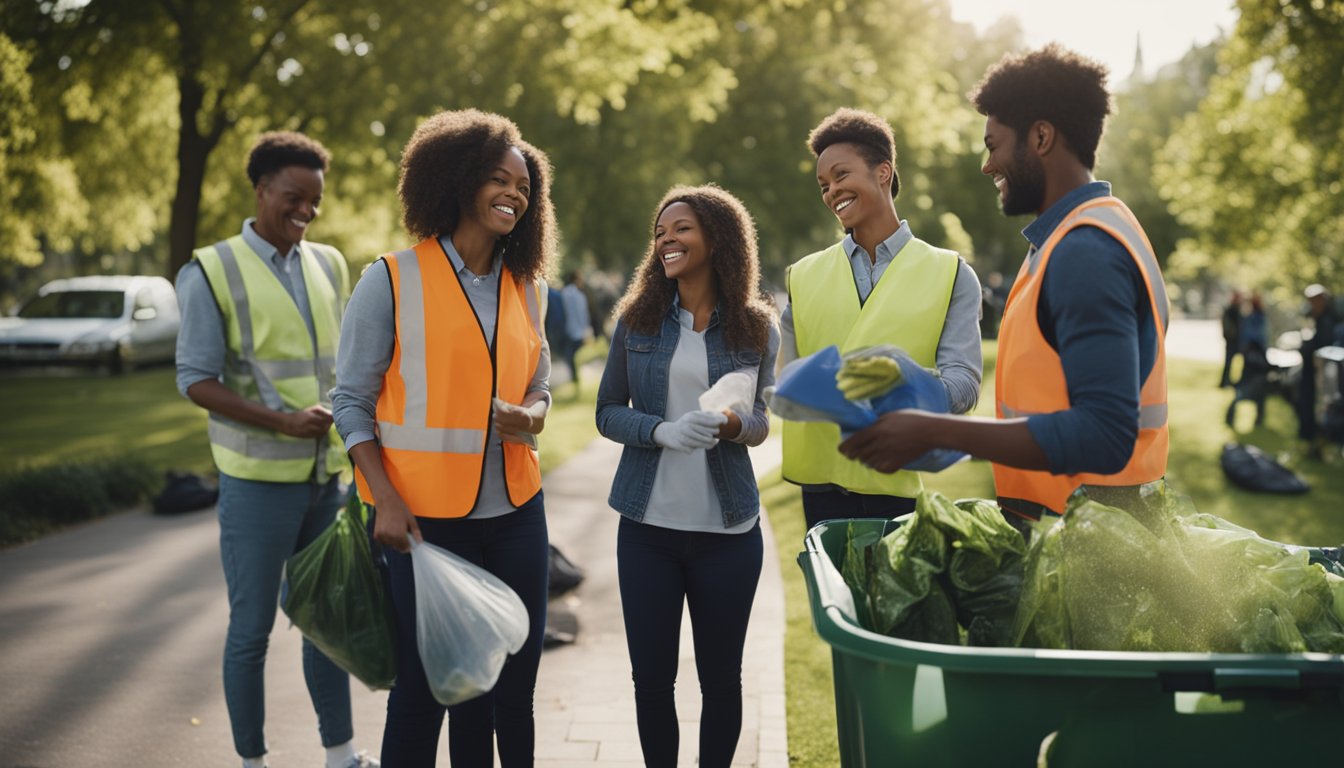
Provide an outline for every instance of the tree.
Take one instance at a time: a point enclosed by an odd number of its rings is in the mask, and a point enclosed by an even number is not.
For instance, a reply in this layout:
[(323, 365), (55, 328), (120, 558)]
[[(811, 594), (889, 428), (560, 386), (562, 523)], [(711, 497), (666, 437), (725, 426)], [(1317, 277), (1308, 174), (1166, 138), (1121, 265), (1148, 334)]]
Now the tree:
[(1164, 144), (1177, 130), (1181, 120), (1196, 109), (1209, 90), (1209, 84), (1217, 69), (1217, 57), (1222, 41), (1191, 49), (1181, 60), (1162, 69), (1149, 80), (1134, 82), (1114, 95), (1115, 111), (1108, 124), (1098, 155), (1097, 177), (1111, 181), (1116, 194), (1124, 200), (1142, 224), (1160, 262), (1165, 266), (1179, 241), (1190, 236), (1190, 231), (1179, 220), (1153, 180), (1153, 167)]
[(33, 127), (35, 112), (31, 97), (31, 79), (26, 70), (30, 57), (6, 36), (0, 33), (0, 209), (8, 213), (0, 219), (0, 259), (31, 265), (41, 260), (36, 231), (37, 222), (35, 212), (22, 193), (22, 187), (31, 186), (37, 171), (37, 159), (34, 155), (37, 135)]
[(1307, 282), (1337, 283), (1344, 267), (1344, 190), (1340, 182), (1344, 160), (1344, 56), (1337, 41), (1344, 39), (1344, 1), (1240, 0), (1241, 16), (1233, 37), (1219, 55), (1219, 71), (1199, 109), (1184, 120), (1163, 149), (1157, 175), (1162, 192), (1193, 236), (1181, 242), (1173, 261), (1178, 269), (1189, 274), (1216, 272), (1277, 290), (1281, 297), (1295, 296)]

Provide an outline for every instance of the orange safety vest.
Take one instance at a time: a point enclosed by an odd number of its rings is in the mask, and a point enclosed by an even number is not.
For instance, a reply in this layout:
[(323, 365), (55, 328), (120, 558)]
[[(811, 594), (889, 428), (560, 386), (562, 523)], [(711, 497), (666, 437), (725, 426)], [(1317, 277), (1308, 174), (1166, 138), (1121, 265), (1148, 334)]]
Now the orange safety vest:
[[(541, 351), (540, 298), (535, 285), (517, 282), (507, 267), (501, 267), (494, 345), (487, 345), (482, 328), (445, 251), (434, 237), (407, 250), (381, 256), (389, 271), (395, 306), (396, 343), (376, 407), (383, 466), (401, 497), (416, 517), (457, 518), (467, 516), (476, 505), (483, 475), (485, 450), (491, 429), (492, 396), (511, 403), (521, 403), (537, 367)], [(503, 462), (509, 501), (519, 507), (542, 487), (537, 451), (521, 443), (503, 442)], [(376, 503), (362, 474), (355, 471), (360, 495), (367, 503)]]
[(1053, 249), (1075, 227), (1094, 226), (1111, 235), (1126, 248), (1139, 267), (1149, 294), (1157, 330), (1157, 355), (1152, 369), (1140, 389), (1139, 432), (1131, 459), (1119, 473), (1104, 475), (1086, 473), (1061, 475), (993, 464), (996, 492), (1005, 508), (1012, 509), (1011, 500), (1025, 500), (1062, 514), (1068, 498), (1080, 485), (1133, 486), (1159, 479), (1165, 475), (1168, 454), (1167, 399), (1165, 336), (1169, 315), (1169, 305), (1161, 272), (1149, 241), (1136, 218), (1120, 199), (1108, 196), (1087, 201), (1069, 213), (1044, 244), (1033, 267), (1030, 258), (1023, 265), (1009, 295), (999, 334), (999, 349), (995, 380), (998, 418), (1011, 418), (1067, 410), (1071, 406), (1061, 360), (1056, 350), (1047, 343), (1037, 323), (1038, 299)]

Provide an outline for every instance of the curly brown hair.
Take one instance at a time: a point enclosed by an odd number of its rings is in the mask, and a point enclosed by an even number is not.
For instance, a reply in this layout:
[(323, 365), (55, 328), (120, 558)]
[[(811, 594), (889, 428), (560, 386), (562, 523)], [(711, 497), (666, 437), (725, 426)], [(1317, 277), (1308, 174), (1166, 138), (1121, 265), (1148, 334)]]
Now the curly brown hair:
[(850, 108), (840, 108), (825, 118), (810, 132), (807, 143), (815, 158), (833, 144), (844, 143), (854, 144), (871, 169), (885, 161), (891, 163), (893, 169), (891, 196), (895, 199), (901, 187), (896, 165), (896, 153), (892, 128), (884, 118), (871, 112)]
[[(769, 341), (769, 329), (775, 318), (773, 302), (760, 288), (760, 272), (755, 225), (747, 209), (739, 199), (720, 187), (710, 184), (695, 187), (675, 186), (666, 193), (654, 211), (650, 232), (656, 229), (658, 218), (672, 203), (683, 202), (693, 210), (704, 230), (717, 285), (719, 322), (729, 348), (737, 350), (749, 349), (764, 353)], [(658, 333), (677, 290), (677, 282), (667, 277), (656, 247), (655, 238), (651, 237), (649, 250), (631, 285), (616, 307), (615, 313), (631, 330), (650, 335)]]
[(453, 233), (465, 211), (471, 211), (476, 193), (486, 181), (491, 170), (509, 149), (517, 149), (523, 156), (532, 182), (528, 205), (512, 232), (498, 242), (506, 265), (517, 280), (528, 281), (550, 276), (557, 240), (554, 210), (550, 198), (551, 165), (543, 152), (522, 139), (519, 129), (510, 119), (497, 114), (471, 109), (439, 112), (423, 122), (412, 135), (403, 152), (398, 193), (402, 204), (404, 228), (416, 240)]
[(1106, 83), (1109, 71), (1106, 65), (1052, 42), (1043, 48), (1020, 55), (1008, 54), (990, 68), (968, 96), (980, 114), (992, 117), (1015, 132), (1019, 143), (1024, 142), (1029, 128), (1038, 120), (1049, 121), (1065, 139), (1080, 161), (1090, 170), (1094, 167), (1097, 149), (1111, 105)]
[(289, 166), (300, 166), (316, 170), (327, 171), (330, 153), (320, 142), (302, 133), (291, 131), (273, 131), (261, 134), (251, 148), (246, 166), (246, 172), (254, 187), (266, 176)]

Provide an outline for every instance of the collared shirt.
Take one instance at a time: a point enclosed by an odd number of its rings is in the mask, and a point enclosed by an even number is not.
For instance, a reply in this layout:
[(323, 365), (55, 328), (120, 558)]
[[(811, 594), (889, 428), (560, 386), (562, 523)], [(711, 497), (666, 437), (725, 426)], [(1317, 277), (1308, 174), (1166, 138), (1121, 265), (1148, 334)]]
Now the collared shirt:
[[(937, 349), (935, 363), (948, 394), (950, 413), (964, 413), (972, 409), (978, 400), (982, 371), (982, 353), (979, 323), (982, 306), (982, 294), (979, 281), (970, 265), (961, 259)], [(876, 263), (848, 234), (842, 243), (849, 258), (855, 282), (861, 301), (865, 301), (890, 264), (899, 257), (899, 253), (914, 237), (907, 222), (902, 220), (899, 229), (878, 246)], [(781, 343), (777, 370), (798, 357), (791, 303), (781, 316)]]
[[(332, 390), (333, 420), (348, 449), (360, 443), (375, 439), (376, 409), (386, 371), (391, 363), (396, 338), (395, 311), (390, 275), (385, 264), (376, 261), (360, 278), (353, 291), (342, 326), (342, 332), (337, 354), (337, 386)], [(498, 282), (501, 278), (502, 258), (495, 256), (489, 274), (477, 275), (469, 270), (447, 235), (438, 238), (452, 264), (460, 283), (480, 322), (487, 344), (493, 343), (498, 309)], [(516, 509), (509, 501), (504, 479), (502, 443), (493, 431), (486, 449), (483, 481), (476, 508), (471, 513), (473, 518), (497, 517)], [(550, 350), (543, 331), (540, 357), (527, 393), (540, 392), (549, 404)]]
[[(176, 380), (179, 391), (185, 396), (188, 388), (194, 384), (207, 379), (219, 380), (223, 375), (227, 351), (227, 342), (223, 319), (203, 269), (199, 263), (193, 260), (182, 267), (175, 279), (181, 317), (176, 349)], [(275, 247), (255, 232), (255, 218), (247, 218), (242, 226), (241, 235), (246, 243), (272, 271), (294, 301), (315, 344), (315, 332), (297, 243), (283, 256)]]
[[(1121, 470), (1132, 455), (1138, 432), (1139, 394), (1142, 382), (1156, 361), (1157, 337), (1148, 291), (1138, 266), (1121, 243), (1098, 227), (1078, 227), (1066, 234), (1053, 250), (1038, 300), (1037, 322), (1047, 342), (1060, 354), (1071, 404), (1067, 410), (1028, 417), (1028, 427), (1049, 462), (1050, 471), (1058, 474), (1091, 473), (1109, 474)], [(1022, 230), (1030, 246), (1027, 258), (1028, 269), (1036, 268), (1039, 250), (1069, 213), (1084, 202), (1112, 194), (1109, 182), (1095, 181), (1072, 190)]]
[(897, 254), (913, 237), (908, 221), (902, 220), (897, 230), (890, 236), (877, 245), (875, 259), (860, 245), (854, 239), (852, 233), (846, 235), (842, 242), (842, 246), (849, 258), (861, 304), (865, 302), (880, 278)]

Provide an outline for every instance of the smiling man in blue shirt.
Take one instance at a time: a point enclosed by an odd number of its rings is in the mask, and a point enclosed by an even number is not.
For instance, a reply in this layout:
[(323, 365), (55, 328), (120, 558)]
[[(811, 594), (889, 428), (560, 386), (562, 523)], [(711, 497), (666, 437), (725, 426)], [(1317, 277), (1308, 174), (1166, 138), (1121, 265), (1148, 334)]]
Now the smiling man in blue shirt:
[(1019, 56), (1008, 56), (991, 68), (970, 98), (986, 119), (985, 144), (989, 154), (981, 171), (994, 180), (1005, 215), (1036, 214), (1037, 218), (1022, 231), (1030, 246), (1005, 310), (996, 372), (997, 420), (955, 417), (910, 410), (888, 414), (841, 445), (842, 453), (881, 471), (894, 471), (934, 447), (960, 450), (994, 462), (996, 493), (1009, 520), (1016, 523), (1063, 512), (1068, 495), (1084, 484), (1095, 495), (1116, 502), (1165, 474), (1168, 441), (1164, 339), (1169, 309), (1162, 276), (1143, 230), (1130, 211), (1092, 171), (1110, 102), (1104, 66), (1056, 45)]

